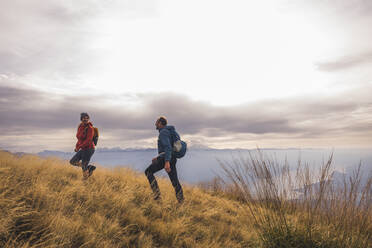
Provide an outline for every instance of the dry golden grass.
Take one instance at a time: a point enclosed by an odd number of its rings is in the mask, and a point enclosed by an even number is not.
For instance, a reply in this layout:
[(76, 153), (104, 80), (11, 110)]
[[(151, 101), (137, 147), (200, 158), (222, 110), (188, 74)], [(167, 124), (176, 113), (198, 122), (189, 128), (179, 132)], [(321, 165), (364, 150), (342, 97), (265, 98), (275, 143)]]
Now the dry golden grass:
[(196, 187), (184, 186), (185, 201), (184, 205), (178, 205), (171, 185), (168, 179), (160, 179), (159, 183), (162, 193), (162, 202), (154, 202), (146, 177), (129, 169), (119, 169), (111, 170), (98, 168), (92, 177), (84, 181), (78, 168), (70, 166), (68, 162), (57, 159), (45, 159), (29, 155), (18, 157), (12, 154), (0, 151), (0, 247), (8, 248), (33, 247), (189, 247), (255, 247), (259, 245), (250, 218), (242, 204), (222, 197), (212, 195)]
[[(122, 168), (113, 170), (98, 168), (89, 180), (82, 180), (81, 170), (55, 158), (45, 159), (29, 155), (18, 157), (10, 153), (0, 151), (0, 247), (9, 248), (46, 247), (218, 247), (303, 248), (372, 248), (372, 176), (364, 186), (360, 184), (360, 177), (358, 170), (354, 177), (345, 179), (343, 188), (335, 188), (330, 182), (331, 171), (330, 166), (332, 158), (320, 169), (319, 178), (314, 178), (309, 168), (299, 163), (296, 175), (292, 175), (288, 165), (282, 165), (262, 157), (238, 160), (223, 166), (232, 183), (226, 185), (219, 179), (197, 187), (184, 185), (185, 203), (178, 206), (173, 188), (167, 178), (158, 180), (162, 193), (162, 202), (153, 201), (148, 182), (143, 173), (137, 173), (132, 170)], [(293, 198), (297, 188), (305, 188), (301, 198)], [(314, 180), (322, 183), (317, 186), (313, 185)]]
[(320, 167), (318, 171), (299, 161), (297, 167), (290, 169), (289, 163), (280, 164), (274, 159), (267, 158), (259, 150), (257, 155), (250, 154), (249, 158), (234, 159), (232, 163), (226, 162), (222, 165), (225, 172), (231, 183), (224, 188), (218, 180), (213, 182), (219, 193), (221, 188), (229, 198), (242, 201), (251, 215), (255, 226), (255, 230), (264, 247), (269, 248), (290, 247), (297, 248), (332, 248), (336, 247), (349, 248), (372, 248), (372, 175), (362, 175), (361, 165), (355, 170), (352, 176), (344, 176), (342, 183), (332, 179), (332, 154), (326, 163)]

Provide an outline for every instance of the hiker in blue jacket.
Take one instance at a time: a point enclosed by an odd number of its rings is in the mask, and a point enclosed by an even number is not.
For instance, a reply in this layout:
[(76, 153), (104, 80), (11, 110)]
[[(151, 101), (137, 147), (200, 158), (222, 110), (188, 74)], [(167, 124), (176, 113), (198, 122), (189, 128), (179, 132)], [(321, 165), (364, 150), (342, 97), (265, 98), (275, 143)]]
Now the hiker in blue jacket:
[(179, 203), (182, 203), (184, 200), (183, 191), (178, 178), (177, 173), (176, 165), (177, 159), (173, 151), (173, 140), (172, 133), (176, 133), (174, 126), (167, 126), (167, 119), (164, 117), (159, 117), (155, 124), (156, 128), (159, 132), (158, 143), (158, 156), (152, 159), (152, 162), (145, 171), (145, 175), (146, 175), (149, 181), (151, 187), (154, 194), (154, 199), (159, 201), (160, 197), (160, 191), (154, 174), (164, 168), (168, 174), (176, 193), (176, 197)]

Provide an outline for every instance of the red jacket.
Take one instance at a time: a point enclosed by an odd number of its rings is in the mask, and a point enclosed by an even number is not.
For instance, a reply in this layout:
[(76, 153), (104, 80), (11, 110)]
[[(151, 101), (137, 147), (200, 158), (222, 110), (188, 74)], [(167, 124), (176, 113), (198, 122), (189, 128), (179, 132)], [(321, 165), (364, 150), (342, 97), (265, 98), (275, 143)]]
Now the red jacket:
[(76, 146), (76, 148), (77, 150), (82, 149), (82, 150), (93, 149), (95, 148), (94, 141), (93, 143), (94, 130), (93, 126), (91, 122), (89, 122), (86, 125), (82, 123), (79, 125), (76, 136), (78, 140)]

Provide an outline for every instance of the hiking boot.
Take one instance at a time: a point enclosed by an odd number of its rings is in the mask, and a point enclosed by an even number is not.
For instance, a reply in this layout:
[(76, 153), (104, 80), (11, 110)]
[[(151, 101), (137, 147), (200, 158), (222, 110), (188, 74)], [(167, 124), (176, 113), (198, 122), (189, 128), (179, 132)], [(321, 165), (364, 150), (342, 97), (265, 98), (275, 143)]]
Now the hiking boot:
[(176, 199), (178, 200), (178, 204), (181, 205), (184, 203), (184, 198), (180, 198), (182, 199)]
[(93, 165), (89, 165), (88, 168), (88, 177), (90, 177), (93, 173), (93, 171), (97, 168)]
[(184, 202), (184, 198), (182, 188), (177, 194), (176, 192), (176, 197), (179, 204), (182, 204)]

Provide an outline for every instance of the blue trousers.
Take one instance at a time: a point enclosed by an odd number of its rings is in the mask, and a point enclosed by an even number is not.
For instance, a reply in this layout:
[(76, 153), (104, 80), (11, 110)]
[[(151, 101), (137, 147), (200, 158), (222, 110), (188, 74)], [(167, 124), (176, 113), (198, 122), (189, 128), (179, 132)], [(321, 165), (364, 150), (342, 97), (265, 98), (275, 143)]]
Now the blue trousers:
[[(148, 166), (148, 167), (145, 171), (145, 175), (146, 175), (149, 181), (151, 187), (154, 194), (154, 198), (157, 199), (160, 197), (160, 191), (155, 176), (154, 178), (154, 174), (164, 168), (165, 164), (165, 162), (164, 157), (159, 156), (155, 162)], [(170, 162), (170, 166), (171, 170), (168, 174), (168, 175), (175, 190), (177, 200), (182, 203), (184, 199), (183, 192), (183, 191), (178, 178), (176, 166), (177, 159), (173, 156), (172, 157)]]

